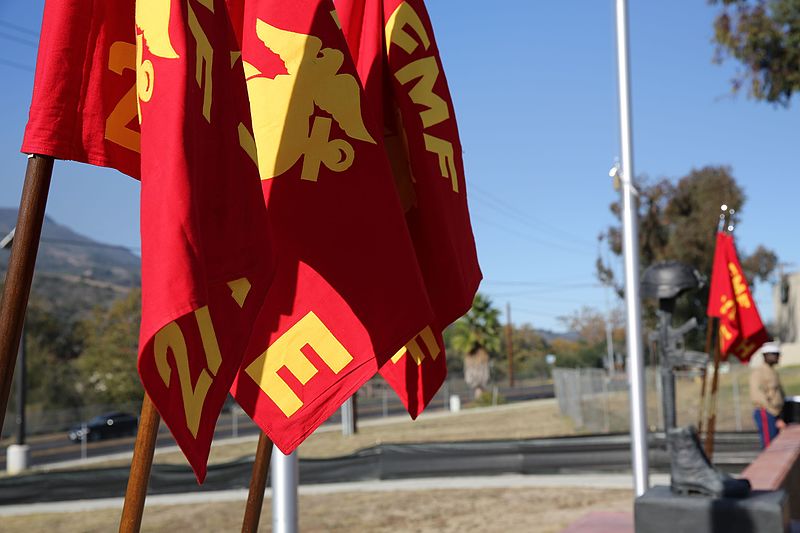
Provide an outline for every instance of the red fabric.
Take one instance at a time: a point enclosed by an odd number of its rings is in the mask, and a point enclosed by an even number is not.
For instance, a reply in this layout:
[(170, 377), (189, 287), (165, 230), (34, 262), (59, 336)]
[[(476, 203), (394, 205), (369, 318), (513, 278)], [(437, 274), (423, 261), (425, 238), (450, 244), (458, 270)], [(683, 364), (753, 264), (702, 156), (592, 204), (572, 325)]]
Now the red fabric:
[(766, 409), (762, 408), (759, 410), (761, 421), (761, 427), (763, 435), (764, 446), (765, 448), (769, 446), (771, 441), (769, 422), (767, 415)]
[(746, 363), (755, 351), (768, 339), (768, 334), (762, 322), (738, 259), (732, 235), (720, 232), (717, 236), (707, 311), (708, 316), (720, 318), (718, 331), (720, 352), (725, 359), (731, 353)]
[[(440, 358), (396, 357), (380, 369), (381, 373), (398, 394), (414, 418), (421, 412), (439, 388), (446, 376), (446, 365), (440, 331), (469, 310), (481, 278), (468, 210), (461, 148), (453, 106), (428, 13), (422, 0), (337, 0), (337, 9), (348, 44), (357, 66), (371, 112), (380, 122), (391, 161), (397, 190), (406, 214), (406, 221), (436, 317), (430, 325), (439, 342)], [(420, 343), (419, 336), (411, 340), (409, 349)]]
[(134, 20), (134, 0), (98, 1), (76, 0), (46, 0), (31, 106), (21, 150), (26, 153), (33, 153), (114, 168), (135, 178), (139, 178), (139, 126), (136, 116), (136, 66)]
[[(140, 340), (139, 372), (146, 390), (197, 474), (198, 480), (202, 481), (216, 421), (239, 367), (253, 322), (272, 278), (271, 243), (257, 169), (241, 145), (237, 133), (240, 124), (251, 127), (242, 60), (234, 61), (238, 48), (224, 0), (214, 0), (212, 11), (199, 1), (172, 0), (168, 34), (158, 33), (164, 18), (137, 19), (137, 30), (144, 43), (141, 71), (148, 75), (147, 90), (153, 89), (149, 98), (140, 90), (142, 121), (142, 191), (141, 206), (143, 313)], [(165, 52), (164, 35), (175, 53)]]
[[(255, 0), (245, 3), (242, 58), (252, 68), (247, 81), (259, 161), (289, 160), (288, 166), (260, 164), (270, 229), (278, 253), (276, 273), (232, 391), (238, 402), (284, 453), (289, 453), (368, 379), (408, 340), (432, 322), (433, 315), (394, 187), (379, 130), (368, 118), (357, 76), (342, 33), (335, 23), (333, 3), (319, 0)], [(349, 168), (331, 160), (310, 170), (306, 168), (320, 153), (308, 136), (326, 123), (330, 128), (324, 147), (350, 146)], [(372, 142), (355, 132), (361, 117)], [(273, 118), (279, 122), (280, 139), (268, 125)], [(336, 90), (339, 96), (334, 103), (325, 98)], [(281, 106), (278, 119), (269, 105)]]

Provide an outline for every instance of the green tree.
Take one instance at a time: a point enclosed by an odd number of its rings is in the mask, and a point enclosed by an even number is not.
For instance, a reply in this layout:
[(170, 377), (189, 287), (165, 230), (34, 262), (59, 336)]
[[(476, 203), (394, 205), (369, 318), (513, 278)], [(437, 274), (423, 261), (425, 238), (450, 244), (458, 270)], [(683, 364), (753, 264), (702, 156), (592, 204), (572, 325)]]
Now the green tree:
[[(715, 236), (720, 212), (720, 206), (723, 202), (736, 211), (732, 221), (735, 225), (740, 219), (746, 199), (745, 195), (727, 166), (708, 166), (691, 172), (676, 183), (664, 179), (651, 183), (641, 179), (637, 182), (640, 250), (640, 265), (643, 270), (657, 261), (674, 260), (691, 265), (706, 277), (710, 277), (713, 260)], [(777, 266), (777, 255), (761, 244), (750, 255), (738, 250), (745, 276), (751, 284), (758, 280), (766, 281)], [(676, 321), (682, 321), (694, 316), (703, 322), (708, 294), (708, 283), (705, 287), (687, 297), (679, 298), (675, 312)], [(597, 274), (601, 282), (613, 286), (619, 295), (623, 294), (622, 280), (617, 280), (610, 265), (598, 257)], [(600, 238), (606, 240), (611, 253), (622, 256), (621, 227), (612, 225)], [(654, 315), (650, 306), (646, 318), (652, 328)], [(620, 207), (618, 203), (613, 203), (610, 210), (619, 217)], [(697, 348), (696, 339), (688, 339)]]
[(490, 357), (498, 355), (500, 348), (500, 340), (501, 328), (499, 320), (500, 311), (492, 306), (491, 302), (485, 295), (477, 293), (469, 312), (455, 323), (450, 340), (454, 349), (463, 355), (463, 365), (465, 380), (468, 386), (474, 389), (476, 399), (480, 396), (488, 385), (490, 372)]
[[(545, 360), (546, 354), (550, 352), (550, 346), (546, 340), (529, 324), (522, 324), (521, 326), (513, 327), (512, 334), (512, 339), (514, 366), (515, 375), (521, 377), (547, 377), (549, 373), (549, 368)], [(503, 364), (499, 368), (506, 368)]]
[(717, 46), (714, 61), (719, 62), (731, 57), (740, 64), (741, 68), (732, 82), (734, 92), (746, 86), (751, 97), (785, 106), (789, 104), (792, 94), (800, 88), (800, 0), (709, 0), (709, 4), (721, 6), (714, 22), (714, 41)]
[[(75, 388), (75, 371), (70, 362), (81, 352), (83, 345), (81, 322), (69, 320), (51, 310), (49, 303), (42, 302), (40, 298), (32, 297), (27, 308), (24, 332), (26, 341), (27, 403), (31, 410), (52, 410), (81, 405), (81, 399)], [(15, 379), (20, 375), (17, 368)]]
[(135, 289), (130, 292), (128, 296), (115, 302), (109, 309), (97, 308), (92, 317), (85, 322), (86, 339), (83, 353), (74, 361), (80, 377), (77, 388), (84, 395), (85, 403), (116, 404), (141, 401), (144, 392), (136, 370), (139, 326), (141, 315), (141, 290)]

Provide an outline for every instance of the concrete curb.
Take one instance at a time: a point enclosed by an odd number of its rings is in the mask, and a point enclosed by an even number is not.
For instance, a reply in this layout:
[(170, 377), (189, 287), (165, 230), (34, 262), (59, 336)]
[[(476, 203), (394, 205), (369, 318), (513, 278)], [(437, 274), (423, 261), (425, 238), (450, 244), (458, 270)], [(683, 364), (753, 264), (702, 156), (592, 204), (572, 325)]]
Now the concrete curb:
[[(299, 486), (299, 495), (316, 495), (353, 492), (396, 492), (430, 490), (477, 490), (507, 488), (578, 488), (601, 489), (633, 489), (633, 481), (630, 474), (587, 474), (583, 475), (521, 475), (475, 476), (335, 483)], [(0, 516), (10, 516), (34, 514), (83, 512), (105, 509), (122, 509), (124, 498), (108, 498), (104, 499), (66, 501), (4, 506), (0, 508)], [(245, 489), (154, 495), (147, 496), (146, 506), (182, 505), (240, 501), (245, 501), (249, 492)], [(651, 484), (669, 484), (669, 476), (665, 474), (650, 475)], [(272, 497), (269, 487), (264, 494), (266, 498)]]

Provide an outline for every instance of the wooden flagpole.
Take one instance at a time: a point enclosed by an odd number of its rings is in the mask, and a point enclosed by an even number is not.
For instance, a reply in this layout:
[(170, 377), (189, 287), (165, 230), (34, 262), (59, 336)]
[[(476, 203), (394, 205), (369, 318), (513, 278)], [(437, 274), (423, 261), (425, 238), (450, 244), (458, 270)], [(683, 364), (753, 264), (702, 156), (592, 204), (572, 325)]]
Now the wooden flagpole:
[[(42, 229), (54, 162), (52, 157), (34, 154), (29, 156), (18, 214), (18, 218), (0, 305), (0, 428), (4, 422), (25, 313), (27, 306)], [(146, 394), (143, 403), (119, 531), (127, 533), (139, 532), (149, 478), (160, 420), (160, 416)], [(258, 526), (272, 447), (272, 442), (262, 433), (259, 442), (242, 531), (255, 532)]]
[(146, 392), (143, 401), (137, 434), (119, 528), (119, 533), (137, 533), (140, 529), (146, 495), (160, 421), (160, 416)]
[(18, 215), (18, 219), (0, 306), (0, 427), (2, 427), (7, 406), (27, 304), (31, 286), (54, 162), (52, 157), (37, 155), (29, 155)]
[[(707, 364), (703, 369), (701, 381), (701, 388), (699, 408), (698, 419), (698, 427), (697, 429), (698, 435), (702, 435), (703, 424), (705, 412), (705, 405), (707, 382)], [(711, 344), (713, 337), (713, 332), (716, 321), (715, 317), (708, 317), (707, 334), (705, 348), (705, 353), (710, 355), (712, 346)]]
[[(53, 157), (33, 154), (29, 156), (18, 214), (18, 218), (0, 305), (0, 428), (3, 425), (31, 286), (54, 164)], [(140, 530), (146, 494), (160, 420), (160, 415), (145, 393), (119, 530), (122, 533), (134, 533)], [(256, 532), (258, 525), (273, 443), (262, 433), (259, 441), (243, 524), (243, 531)]]
[(704, 443), (705, 453), (709, 460), (713, 458), (716, 417), (719, 369), (721, 357), (719, 343), (715, 343), (714, 352), (714, 368), (710, 396), (708, 413), (706, 437)]
[[(719, 374), (719, 369), (721, 357), (721, 352), (719, 342), (714, 342), (714, 368), (709, 403), (706, 435), (704, 446), (706, 455), (710, 461), (713, 456), (715, 432)], [(720, 206), (721, 211), (718, 228), (718, 231), (725, 231), (732, 232), (733, 228), (733, 222), (732, 217), (736, 211), (732, 208), (730, 209), (724, 204)], [(713, 332), (709, 335), (713, 336)]]
[(242, 526), (241, 533), (256, 533), (258, 528), (267, 478), (270, 467), (270, 461), (273, 447), (273, 443), (265, 433), (261, 433), (259, 439), (250, 483), (248, 496)]

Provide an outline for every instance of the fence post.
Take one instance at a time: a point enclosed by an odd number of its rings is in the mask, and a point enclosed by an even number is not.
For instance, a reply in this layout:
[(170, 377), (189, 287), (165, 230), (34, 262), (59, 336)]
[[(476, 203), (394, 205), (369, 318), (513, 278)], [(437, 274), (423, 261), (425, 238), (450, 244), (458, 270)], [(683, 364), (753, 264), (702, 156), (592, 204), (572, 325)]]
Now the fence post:
[(605, 374), (602, 381), (604, 403), (603, 401), (604, 409), (604, 429), (606, 433), (610, 432), (609, 400), (609, 391), (608, 389), (609, 375)]
[(81, 459), (86, 461), (87, 457), (87, 450), (88, 428), (85, 422), (81, 426)]
[(661, 374), (657, 371), (653, 372), (651, 370), (650, 374), (654, 375), (654, 379), (656, 392), (656, 397), (658, 427), (663, 430), (666, 431), (664, 416), (663, 393), (663, 383), (661, 378)]
[(742, 431), (742, 422), (740, 405), (739, 384), (739, 374), (738, 370), (734, 370), (732, 365), (730, 373), (733, 381), (732, 386), (733, 397), (733, 401), (735, 412), (735, 422), (737, 431)]

